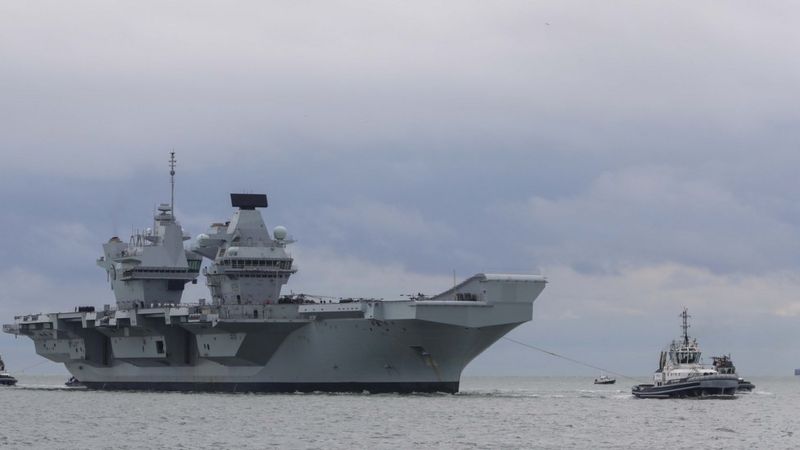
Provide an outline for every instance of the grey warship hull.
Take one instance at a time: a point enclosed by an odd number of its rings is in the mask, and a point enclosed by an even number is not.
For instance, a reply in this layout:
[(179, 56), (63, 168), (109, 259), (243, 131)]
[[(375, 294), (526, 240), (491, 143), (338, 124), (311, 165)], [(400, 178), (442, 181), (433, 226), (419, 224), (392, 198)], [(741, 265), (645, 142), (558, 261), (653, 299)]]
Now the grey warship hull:
[[(364, 300), (344, 303), (242, 306), (242, 312), (197, 305), (43, 314), (18, 317), (16, 324), (6, 326), (4, 331), (31, 337), (38, 354), (62, 364), (89, 389), (125, 390), (302, 392), (325, 391), (350, 392), (458, 392), (461, 372), (473, 358), (518, 325), (532, 318), (532, 303), (546, 284), (542, 277), (526, 275), (477, 275), (432, 299), (395, 301)], [(238, 317), (231, 319), (221, 317), (232, 313)]]
[[(17, 316), (13, 324), (4, 325), (4, 332), (31, 337), (38, 355), (60, 363), (89, 389), (128, 389), (290, 392), (294, 391), (457, 392), (462, 370), (472, 359), (513, 328), (532, 319), (532, 304), (547, 283), (540, 275), (478, 274), (432, 298), (420, 294), (407, 300), (337, 299), (301, 295), (281, 295), (281, 288), (298, 269), (286, 247), (293, 242), (284, 226), (276, 226), (270, 234), (258, 209), (268, 207), (266, 194), (231, 194), (231, 206), (236, 209), (229, 221), (214, 223), (187, 249), (182, 242), (191, 239), (176, 220), (173, 203), (158, 205), (152, 228), (133, 234), (127, 243), (115, 235), (106, 242), (96, 264), (104, 269), (116, 301), (116, 308), (77, 307), (71, 312)], [(199, 278), (203, 259), (211, 263), (202, 269), (211, 297), (210, 305), (202, 298), (195, 304), (182, 304), (184, 285)], [(170, 173), (174, 190), (174, 152), (170, 159)]]

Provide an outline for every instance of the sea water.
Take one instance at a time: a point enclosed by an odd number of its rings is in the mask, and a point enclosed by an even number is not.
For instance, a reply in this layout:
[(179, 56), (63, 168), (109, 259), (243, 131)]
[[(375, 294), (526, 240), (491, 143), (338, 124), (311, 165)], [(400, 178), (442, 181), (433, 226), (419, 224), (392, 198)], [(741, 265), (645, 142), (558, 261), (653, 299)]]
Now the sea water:
[(464, 377), (459, 394), (258, 394), (138, 392), (109, 392), (64, 388), (64, 378), (20, 376), (18, 386), (0, 388), (0, 446), (10, 448), (94, 448), (123, 449), (156, 448), (241, 448), (246, 449), (281, 448), (340, 449), (365, 448), (800, 448), (800, 377), (751, 378), (757, 386), (755, 392), (741, 394), (734, 400), (634, 399), (629, 392), (634, 381), (618, 380), (616, 385), (594, 385), (591, 378), (565, 377)]

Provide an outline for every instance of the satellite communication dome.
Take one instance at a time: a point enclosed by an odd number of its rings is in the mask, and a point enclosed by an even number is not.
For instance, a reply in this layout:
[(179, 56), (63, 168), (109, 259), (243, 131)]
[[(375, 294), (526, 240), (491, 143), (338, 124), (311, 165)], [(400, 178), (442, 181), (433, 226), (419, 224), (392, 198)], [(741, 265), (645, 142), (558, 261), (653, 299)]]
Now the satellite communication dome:
[(197, 244), (202, 247), (204, 246), (208, 243), (209, 237), (206, 233), (202, 233), (197, 236)]
[(285, 227), (281, 226), (276, 226), (273, 231), (274, 238), (277, 240), (282, 240), (286, 239), (287, 235), (287, 230)]

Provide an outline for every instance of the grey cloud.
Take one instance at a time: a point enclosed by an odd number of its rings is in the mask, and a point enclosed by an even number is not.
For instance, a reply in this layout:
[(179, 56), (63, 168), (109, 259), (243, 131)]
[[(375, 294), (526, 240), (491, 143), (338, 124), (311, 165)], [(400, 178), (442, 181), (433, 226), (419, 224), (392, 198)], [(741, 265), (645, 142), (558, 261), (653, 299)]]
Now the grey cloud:
[[(4, 3), (0, 8), (0, 182), (1, 220), (16, 238), (3, 246), (0, 273), (32, 282), (28, 292), (9, 292), (61, 309), (91, 298), (99, 305), (111, 298), (92, 259), (102, 240), (148, 224), (152, 205), (167, 198), (166, 151), (178, 149), (178, 211), (188, 232), (196, 236), (208, 221), (228, 218), (227, 191), (256, 190), (270, 194), (267, 224), (288, 226), (296, 238), (301, 271), (291, 288), (336, 289), (336, 278), (351, 275), (330, 260), (365, 276), (348, 278), (360, 295), (387, 295), (410, 284), (432, 288), (456, 269), (460, 276), (481, 270), (542, 271), (553, 281), (536, 307), (546, 319), (520, 329), (524, 338), (579, 349), (614, 328), (627, 338), (647, 332), (625, 316), (638, 313), (651, 323), (685, 298), (699, 309), (737, 297), (731, 321), (753, 318), (766, 329), (780, 315), (784, 332), (797, 309), (787, 277), (798, 268), (796, 181), (800, 60), (796, 56), (798, 5), (772, 2), (612, 3), (560, 2), (379, 2), (221, 3), (200, 1), (162, 4), (83, 2)], [(685, 289), (644, 282), (642, 273), (674, 265), (695, 278)], [(475, 364), (509, 368), (505, 346)], [(642, 291), (656, 294), (663, 287), (662, 303), (636, 308)], [(583, 311), (612, 312), (606, 324), (597, 324)], [(777, 298), (765, 310), (755, 297), (763, 290)], [(608, 357), (627, 365), (632, 347)], [(3, 317), (20, 311), (10, 303)], [(755, 278), (743, 286), (737, 276)], [(190, 295), (206, 295), (200, 285)]]
[(724, 186), (679, 170), (657, 167), (632, 167), (618, 171), (601, 174), (587, 190), (579, 195), (551, 200), (535, 196), (523, 203), (513, 203), (495, 208), (498, 214), (510, 219), (515, 225), (515, 234), (530, 230), (529, 250), (539, 261), (572, 264), (577, 268), (595, 266), (612, 270), (616, 267), (674, 261), (724, 271), (748, 272), (797, 267), (800, 247), (794, 224), (768, 212), (756, 202), (736, 196)]
[[(335, 152), (355, 158), (368, 152), (423, 152), (491, 148), (498, 151), (521, 150), (548, 143), (579, 158), (598, 152), (636, 159), (638, 153), (690, 158), (716, 133), (732, 133), (746, 138), (769, 129), (775, 120), (797, 110), (792, 99), (800, 66), (787, 43), (797, 40), (797, 30), (783, 19), (794, 12), (731, 3), (721, 10), (704, 3), (668, 8), (632, 2), (597, 7), (571, 1), (547, 4), (505, 3), (502, 8), (480, 2), (441, 3), (422, 12), (413, 4), (387, 3), (369, 7), (351, 2), (286, 5), (246, 3), (234, 9), (204, 2), (160, 7), (157, 15), (142, 7), (87, 3), (84, 7), (54, 3), (39, 7), (6, 5), (0, 51), (7, 69), (0, 74), (5, 102), (0, 111), (5, 151), (11, 156), (5, 170), (45, 170), (93, 177), (130, 172), (132, 168), (151, 165), (167, 146), (191, 149), (191, 165), (213, 167), (266, 153), (269, 158), (287, 158), (286, 154)], [(77, 156), (50, 162), (35, 153), (65, 152)]]

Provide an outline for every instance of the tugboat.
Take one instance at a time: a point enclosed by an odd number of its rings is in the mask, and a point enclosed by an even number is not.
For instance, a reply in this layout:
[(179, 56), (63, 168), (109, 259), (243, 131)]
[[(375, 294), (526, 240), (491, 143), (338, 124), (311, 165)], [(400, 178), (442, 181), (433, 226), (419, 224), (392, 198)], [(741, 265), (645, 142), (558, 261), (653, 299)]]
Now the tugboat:
[(712, 357), (713, 362), (712, 364), (719, 374), (731, 374), (737, 376), (739, 381), (737, 391), (742, 391), (751, 392), (755, 387), (755, 385), (749, 381), (745, 380), (737, 375), (735, 366), (733, 364), (730, 355), (724, 355), (717, 357)]
[(685, 307), (681, 315), (683, 333), (680, 340), (671, 343), (668, 351), (661, 351), (659, 362), (659, 368), (654, 375), (654, 383), (637, 385), (632, 388), (632, 394), (638, 398), (734, 398), (740, 380), (736, 375), (722, 374), (713, 368), (703, 366), (700, 362), (701, 353), (696, 339), (690, 339), (688, 332), (688, 312)]
[(616, 379), (608, 377), (607, 375), (601, 374), (602, 375), (594, 380), (594, 384), (603, 385), (608, 385), (615, 384), (616, 380)]
[(5, 371), (5, 366), (3, 361), (0, 356), (0, 385), (11, 386), (15, 385), (17, 383), (17, 379)]

